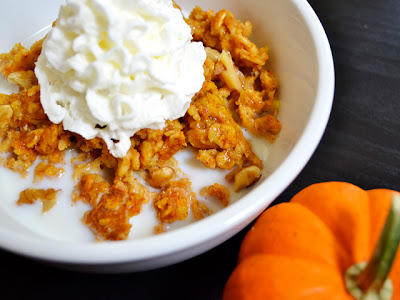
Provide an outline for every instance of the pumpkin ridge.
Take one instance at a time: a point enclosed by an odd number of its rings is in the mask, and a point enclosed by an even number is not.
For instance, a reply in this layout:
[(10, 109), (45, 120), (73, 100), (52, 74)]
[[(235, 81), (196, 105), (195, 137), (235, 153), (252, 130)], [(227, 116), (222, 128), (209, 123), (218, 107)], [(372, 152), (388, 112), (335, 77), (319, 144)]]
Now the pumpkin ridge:
[(366, 261), (371, 253), (370, 242), (370, 213), (369, 200), (367, 192), (352, 184), (344, 182), (333, 182), (318, 183), (308, 186), (297, 194), (291, 199), (291, 203), (298, 203), (303, 205), (309, 209), (323, 221), (340, 243), (351, 256), (351, 261), (348, 265), (344, 265), (342, 269), (343, 273), (353, 262)]
[(257, 254), (246, 259), (239, 263), (229, 279), (224, 289), (223, 300), (233, 300), (237, 299), (246, 300), (319, 300), (323, 299), (336, 300), (354, 300), (351, 296), (346, 297), (346, 293), (340, 269), (307, 259), (268, 254)]
[(241, 246), (239, 254), (239, 262), (247, 257), (261, 253), (268, 254), (275, 254), (292, 256), (294, 255), (299, 258), (312, 259), (319, 262), (342, 269), (351, 263), (351, 259), (330, 230), (312, 211), (300, 204), (292, 203), (282, 203), (270, 208), (262, 214), (245, 237)]

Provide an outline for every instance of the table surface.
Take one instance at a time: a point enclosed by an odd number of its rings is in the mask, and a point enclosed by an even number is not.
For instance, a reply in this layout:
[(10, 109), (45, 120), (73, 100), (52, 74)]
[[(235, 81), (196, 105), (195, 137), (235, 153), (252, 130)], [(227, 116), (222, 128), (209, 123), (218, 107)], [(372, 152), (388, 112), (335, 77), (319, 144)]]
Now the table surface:
[[(276, 200), (274, 204), (287, 201), (300, 190), (313, 183), (334, 180), (351, 182), (365, 189), (381, 187), (400, 191), (400, 21), (400, 1), (396, 0), (309, 0), (325, 29), (331, 45), (335, 64), (336, 78), (335, 98), (329, 123), (320, 144), (308, 164), (295, 180)], [(240, 244), (249, 226), (226, 242), (202, 255), (178, 264), (158, 270), (129, 274), (109, 275), (87, 274), (62, 270), (49, 266), (0, 250), (1, 269), (5, 278), (0, 280), (1, 296), (5, 299), (16, 299), (35, 298), (39, 296), (43, 299), (117, 299), (121, 298), (148, 299), (220, 299), (225, 282), (235, 266)]]

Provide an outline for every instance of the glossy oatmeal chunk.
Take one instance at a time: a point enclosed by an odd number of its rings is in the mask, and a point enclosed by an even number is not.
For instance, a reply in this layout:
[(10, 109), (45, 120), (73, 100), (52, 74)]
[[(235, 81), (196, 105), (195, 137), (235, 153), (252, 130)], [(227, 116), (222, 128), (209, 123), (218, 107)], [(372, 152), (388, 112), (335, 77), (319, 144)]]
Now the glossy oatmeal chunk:
[(253, 152), (250, 145), (244, 136), (240, 127), (234, 120), (229, 110), (225, 101), (219, 94), (216, 85), (211, 81), (207, 81), (200, 92), (196, 94), (184, 120), (187, 125), (185, 129), (188, 142), (195, 148), (200, 150), (196, 156), (206, 167), (215, 168), (232, 169), (233, 166), (251, 165), (262, 166), (262, 162)]
[(275, 74), (265, 65), (269, 57), (267, 47), (259, 48), (248, 39), (252, 31), (252, 27), (250, 22), (243, 23), (233, 17), (232, 13), (222, 10), (215, 14), (212, 10), (204, 11), (197, 6), (192, 12), (187, 21), (192, 28), (194, 40), (202, 41), (206, 48), (209, 60), (205, 65), (206, 69), (207, 79), (217, 83), (219, 94), (229, 102), (231, 110), (238, 116), (237, 122), (254, 134), (262, 136), (273, 142), (281, 130), (281, 124), (277, 118), (280, 101), (274, 98), (279, 84)]

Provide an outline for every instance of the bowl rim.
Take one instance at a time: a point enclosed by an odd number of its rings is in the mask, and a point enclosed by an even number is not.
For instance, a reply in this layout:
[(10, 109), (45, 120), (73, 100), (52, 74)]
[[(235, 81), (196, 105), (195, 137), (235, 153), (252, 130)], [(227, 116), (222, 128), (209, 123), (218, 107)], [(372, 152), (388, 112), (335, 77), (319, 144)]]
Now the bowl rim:
[[(321, 23), (316, 14), (306, 0), (289, 0), (297, 8), (305, 22), (315, 45), (318, 65), (319, 81), (316, 98), (309, 121), (292, 151), (269, 177), (256, 188), (247, 193), (243, 198), (220, 211), (202, 220), (160, 235), (151, 236), (133, 240), (93, 243), (82, 243), (58, 241), (43, 238), (35, 235), (29, 236), (17, 234), (0, 227), (0, 248), (20, 255), (44, 261), (71, 264), (83, 264), (87, 265), (102, 264), (109, 264), (140, 261), (157, 257), (161, 257), (192, 248), (214, 239), (235, 228), (231, 236), (245, 227), (255, 218), (277, 197), (282, 193), (297, 176), (308, 162), (318, 145), (325, 130), (330, 114), (333, 101), (335, 80), (333, 58), (328, 39)], [(272, 184), (276, 179), (281, 177), (289, 178), (284, 185), (278, 186)], [(265, 190), (269, 191), (268, 195), (264, 195)], [(212, 227), (212, 231), (203, 230)], [(230, 236), (225, 237), (226, 241)]]

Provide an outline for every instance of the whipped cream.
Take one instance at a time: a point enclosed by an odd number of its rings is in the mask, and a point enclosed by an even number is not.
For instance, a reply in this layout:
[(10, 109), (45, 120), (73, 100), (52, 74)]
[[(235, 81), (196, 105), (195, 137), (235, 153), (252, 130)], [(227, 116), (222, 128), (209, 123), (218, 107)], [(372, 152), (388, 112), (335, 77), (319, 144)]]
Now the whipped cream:
[(194, 94), (200, 90), (204, 81), (203, 66), (206, 56), (203, 45), (198, 42), (192, 42), (191, 29), (185, 22), (180, 11), (173, 6), (172, 0), (67, 0), (66, 5), (62, 6), (56, 23), (44, 41), (43, 48), (36, 65), (35, 72), (41, 87), (41, 103), (51, 122), (56, 123), (63, 122), (64, 129), (77, 133), (87, 139), (101, 137), (114, 157), (123, 157), (131, 146), (130, 137), (143, 128), (160, 129), (165, 126), (165, 120), (172, 120), (183, 116), (187, 110)]

